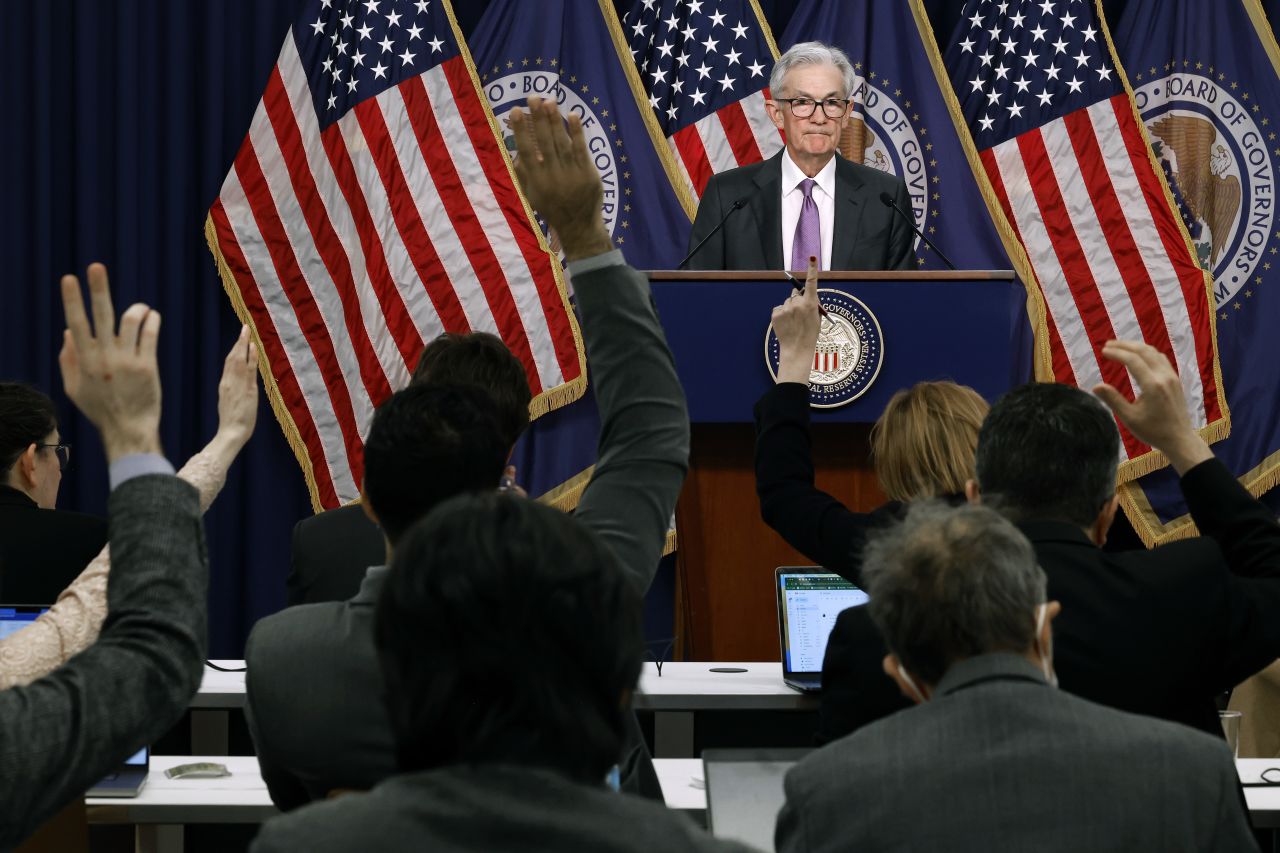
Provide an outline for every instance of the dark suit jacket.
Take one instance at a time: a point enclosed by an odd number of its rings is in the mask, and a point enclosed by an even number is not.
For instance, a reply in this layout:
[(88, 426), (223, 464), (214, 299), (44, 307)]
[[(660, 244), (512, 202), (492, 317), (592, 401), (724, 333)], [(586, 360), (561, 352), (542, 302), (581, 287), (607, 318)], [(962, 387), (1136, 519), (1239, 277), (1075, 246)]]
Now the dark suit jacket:
[[(291, 607), (256, 624), (246, 645), (248, 718), (262, 769), (274, 802), (286, 810), (340, 787), (366, 788), (395, 771), (395, 759), (372, 636), (374, 603), (382, 580), (374, 573), (353, 600)], [(607, 543), (640, 594), (647, 590), (659, 563), (672, 511), (687, 469), (689, 425), (683, 393), (643, 275), (619, 264), (572, 275), (601, 419), (600, 443), (594, 472), (574, 516)], [(622, 758), (624, 784), (661, 796), (633, 719), (629, 753)]]
[[(787, 154), (785, 149), (772, 158), (714, 175), (704, 189), (689, 240), (689, 251), (716, 228), (737, 200), (746, 199), (745, 206), (730, 215), (724, 225), (687, 263), (688, 270), (780, 270), (789, 266), (790, 259), (783, 259), (781, 196), (781, 158)], [(910, 213), (911, 205), (905, 183), (895, 176), (837, 157), (831, 270), (895, 270), (916, 268), (913, 252), (914, 235), (903, 218), (880, 202), (880, 194), (887, 191), (901, 209)]]
[(13, 604), (52, 604), (66, 587), (80, 574), (107, 543), (107, 521), (98, 517), (74, 512), (41, 509), (26, 494), (7, 486), (0, 486), (0, 566), (4, 566), (4, 574), (0, 578), (0, 601)]
[(527, 767), (483, 765), (451, 767), (393, 777), (368, 793), (343, 796), (266, 822), (250, 849), (255, 853), (321, 853), (358, 850), (463, 853), (490, 851), (497, 853), (560, 853), (564, 851), (594, 851), (598, 853), (650, 853), (654, 851), (701, 853), (750, 853), (745, 846), (714, 839), (685, 816), (658, 803), (616, 794), (600, 786), (579, 785), (553, 772)]
[(291, 554), (291, 571), (287, 580), (287, 601), (290, 605), (346, 601), (357, 594), (369, 566), (385, 563), (385, 542), (381, 529), (369, 519), (357, 503), (324, 512), (298, 522), (293, 531)]
[(1110, 709), (1049, 687), (1036, 667), (1017, 655), (991, 654), (958, 662), (942, 678), (931, 701), (875, 723), (810, 755), (790, 771), (785, 779), (786, 801), (777, 824), (777, 849), (783, 853), (885, 853), (904, 850), (991, 851), (1094, 851), (1098, 853), (1244, 851), (1257, 849), (1239, 797), (1234, 763), (1222, 740), (1172, 724)]
[(206, 599), (208, 568), (197, 491), (176, 477), (150, 475), (127, 480), (112, 492), (108, 505), (111, 529), (112, 562), (107, 615), (99, 640), (53, 672), (31, 684), (0, 691), (0, 850), (10, 848), (144, 745), (151, 744), (178, 720), (200, 684), (206, 647)]

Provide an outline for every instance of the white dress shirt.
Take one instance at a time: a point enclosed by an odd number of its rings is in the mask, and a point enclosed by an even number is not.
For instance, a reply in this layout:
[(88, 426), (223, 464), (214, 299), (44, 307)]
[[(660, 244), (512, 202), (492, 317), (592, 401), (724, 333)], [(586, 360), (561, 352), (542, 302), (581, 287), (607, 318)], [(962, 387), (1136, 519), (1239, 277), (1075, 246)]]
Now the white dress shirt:
[[(781, 160), (781, 207), (783, 262), (785, 269), (790, 267), (794, 238), (804, 199), (804, 195), (799, 185), (807, 176), (794, 162), (789, 151), (785, 150)], [(834, 199), (835, 179), (835, 156), (833, 156), (814, 178), (816, 183), (811, 193), (817, 207), (820, 223), (821, 254), (819, 268), (828, 271), (831, 265), (835, 203)]]

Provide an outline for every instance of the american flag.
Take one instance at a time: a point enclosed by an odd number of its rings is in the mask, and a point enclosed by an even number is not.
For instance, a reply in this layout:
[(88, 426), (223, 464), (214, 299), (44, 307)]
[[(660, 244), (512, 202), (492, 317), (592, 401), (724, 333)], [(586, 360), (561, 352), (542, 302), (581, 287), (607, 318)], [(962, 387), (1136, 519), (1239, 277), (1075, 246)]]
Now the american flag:
[(699, 199), (711, 175), (770, 157), (783, 148), (783, 138), (764, 108), (775, 54), (768, 29), (751, 0), (639, 0), (622, 19), (625, 36), (650, 108), (675, 159), (679, 188)]
[[(1005, 215), (1025, 249), (1045, 303), (1054, 379), (1088, 389), (1104, 380), (1131, 397), (1135, 389), (1125, 368), (1100, 356), (1102, 345), (1111, 338), (1143, 340), (1168, 356), (1180, 375), (1194, 426), (1222, 435), (1226, 427), (1217, 373), (1208, 286), (1152, 162), (1122, 78), (1090, 3), (1079, 0), (969, 0), (945, 61), (983, 167)], [(1123, 430), (1123, 458), (1133, 462), (1151, 449)], [(1121, 469), (1126, 478), (1148, 471), (1159, 460), (1151, 457)]]
[(580, 339), (554, 262), (520, 195), (446, 0), (312, 0), (289, 32), (246, 136), (205, 225), (227, 292), (262, 344), (274, 407), (304, 468), (316, 506), (332, 507), (357, 498), (362, 477), (362, 445), (374, 408), (407, 380), (425, 343), (445, 331), (497, 333), (525, 364), (537, 412), (579, 395), (585, 382)]

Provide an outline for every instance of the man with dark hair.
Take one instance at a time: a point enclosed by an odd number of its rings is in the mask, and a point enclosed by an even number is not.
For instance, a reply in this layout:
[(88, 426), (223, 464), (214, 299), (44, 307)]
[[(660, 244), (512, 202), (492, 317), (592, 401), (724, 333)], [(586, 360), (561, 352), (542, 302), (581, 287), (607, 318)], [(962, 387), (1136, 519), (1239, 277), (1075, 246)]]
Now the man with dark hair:
[(0, 566), (5, 567), (0, 579), (0, 599), (9, 603), (50, 604), (78, 576), (107, 542), (107, 523), (97, 516), (55, 509), (62, 473), (69, 462), (71, 446), (61, 443), (53, 402), (39, 390), (21, 383), (0, 382)]
[[(65, 393), (100, 433), (109, 467), (112, 564), (107, 619), (96, 642), (51, 673), (29, 684), (0, 691), (0, 849), (10, 850), (64, 806), (83, 797), (86, 789), (175, 724), (199, 686), (206, 646), (207, 558), (196, 489), (178, 479), (162, 454), (159, 435), (161, 387), (156, 355), (161, 316), (139, 302), (123, 312), (116, 324), (105, 267), (95, 263), (87, 269), (95, 328), (91, 330), (76, 277), (62, 279), (62, 296), (68, 328), (59, 360)], [(244, 356), (256, 362), (256, 349), (246, 341)]]
[(912, 506), (904, 522), (873, 540), (866, 550), (864, 578), (871, 599), (866, 608), (889, 646), (882, 668), (918, 706), (872, 724), (812, 754), (789, 772), (785, 784), (787, 799), (777, 825), (777, 850), (787, 853), (947, 849), (953, 851), (1022, 850), (1053, 851), (1228, 851), (1257, 850), (1239, 797), (1233, 757), (1221, 739), (1174, 724), (1114, 710), (1053, 689), (1053, 622), (1062, 607), (1046, 597), (1046, 576), (1028, 539), (994, 510), (976, 505), (954, 508), (933, 500)]
[[(343, 796), (267, 822), (253, 845), (253, 851), (441, 850), (602, 851), (746, 851), (741, 846), (714, 840), (680, 814), (659, 804), (610, 792), (603, 782), (622, 745), (628, 706), (640, 672), (643, 650), (639, 593), (608, 544), (580, 522), (551, 508), (507, 495), (481, 494), (455, 498), (437, 509), (403, 538), (378, 606), (376, 637), (401, 772), (364, 795)], [(449, 649), (424, 662), (423, 649)]]
[(347, 601), (294, 606), (257, 622), (246, 644), (247, 714), (262, 772), (274, 802), (282, 809), (294, 808), (337, 789), (369, 789), (393, 770), (393, 744), (383, 705), (372, 638), (373, 610), (386, 573), (385, 564), (406, 530), (438, 503), (457, 494), (495, 488), (509, 449), (498, 425), (497, 408), (489, 395), (476, 387), (424, 384), (400, 390), (376, 410), (365, 444), (364, 498), (359, 506), (384, 536), (383, 553), (372, 563), (357, 593)]
[[(601, 538), (638, 597), (646, 591), (657, 568), (672, 513), (687, 469), (690, 426), (683, 394), (644, 276), (625, 265), (604, 227), (601, 212), (603, 186), (586, 153), (580, 122), (571, 116), (572, 143), (553, 102), (531, 103), (532, 118), (517, 110), (511, 114), (521, 156), (516, 169), (527, 198), (558, 235), (573, 279), (601, 422), (597, 465), (573, 518)], [(263, 773), (276, 805), (286, 810), (337, 788), (365, 788), (395, 772), (391, 733), (381, 701), (385, 689), (373, 660), (372, 604), (386, 572), (375, 566), (352, 601), (299, 606), (263, 620), (255, 628), (246, 649), (248, 710)], [(399, 454), (423, 443), (412, 418), (396, 418), (394, 435), (379, 411), (366, 448), (365, 494), (375, 517), (390, 519), (396, 499), (380, 482), (425, 483), (432, 471), (405, 472)], [(397, 522), (384, 526), (390, 540), (399, 522), (414, 512), (423, 514), (452, 487), (456, 492), (493, 490), (502, 464), (487, 457), (481, 462), (458, 458), (441, 459), (438, 464), (449, 469), (478, 468), (450, 486), (434, 487), (428, 501), (413, 495), (414, 510), (395, 509)], [(614, 756), (623, 788), (661, 796), (633, 715), (627, 715), (629, 737)], [(494, 657), (485, 669), (502, 687), (512, 676), (502, 666), (521, 667), (526, 659), (502, 661)], [(456, 654), (456, 643), (418, 650), (422, 667), (433, 667), (436, 655)], [(470, 703), (470, 696), (438, 696), (439, 701)], [(440, 411), (435, 416), (443, 420), (464, 416)], [(515, 593), (495, 588), (495, 596)]]
[[(1112, 340), (1102, 354), (1124, 365), (1143, 392), (1133, 403), (1106, 384), (1094, 389), (1099, 398), (1069, 386), (1036, 383), (1013, 390), (993, 406), (979, 433), (975, 483), (969, 484), (970, 499), (987, 501), (1014, 520), (1033, 545), (1048, 579), (1049, 595), (1065, 608), (1057, 627), (1057, 667), (1063, 689), (1105, 705), (1178, 722), (1221, 736), (1215, 698), (1280, 657), (1280, 527), (1268, 509), (1241, 487), (1190, 424), (1180, 379), (1163, 354), (1144, 344)], [(1108, 408), (1138, 439), (1163, 453), (1180, 476), (1180, 486), (1202, 536), (1141, 551), (1105, 552), (1101, 546), (1119, 505), (1114, 486), (1120, 439)], [(863, 657), (863, 672), (832, 669), (823, 677), (860, 683), (863, 698), (826, 715), (825, 730), (835, 734), (867, 722), (869, 698), (890, 689), (882, 677), (869, 671)], [(868, 641), (867, 614), (859, 607), (840, 614), (831, 641), (846, 647), (853, 636)]]
[[(345, 600), (357, 593), (368, 567), (383, 561), (384, 542), (382, 532), (357, 504), (330, 510), (301, 521), (294, 528), (292, 543), (292, 567), (287, 581), (288, 605)], [(445, 333), (432, 340), (423, 350), (410, 383), (414, 385), (430, 382), (475, 386), (489, 394), (496, 405), (498, 425), (509, 452), (529, 425), (529, 406), (532, 396), (524, 366), (497, 336), (482, 331), (463, 334)], [(514, 477), (514, 469), (505, 473)]]

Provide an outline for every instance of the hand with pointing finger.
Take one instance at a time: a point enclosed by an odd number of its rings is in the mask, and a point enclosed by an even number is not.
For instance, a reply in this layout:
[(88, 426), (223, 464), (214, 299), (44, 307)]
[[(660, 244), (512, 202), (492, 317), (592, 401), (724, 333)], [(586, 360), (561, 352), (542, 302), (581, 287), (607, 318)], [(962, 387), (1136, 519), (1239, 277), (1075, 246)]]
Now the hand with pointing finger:
[(142, 303), (131, 305), (121, 316), (117, 331), (106, 268), (96, 262), (87, 268), (93, 328), (86, 313), (79, 282), (74, 275), (65, 275), (60, 282), (67, 327), (58, 360), (65, 389), (74, 404), (99, 429), (109, 462), (132, 453), (161, 453), (159, 430), (161, 392), (156, 353), (161, 316)]
[(810, 257), (809, 264), (803, 293), (792, 293), (783, 304), (773, 309), (772, 318), (773, 329), (778, 338), (780, 353), (777, 382), (796, 382), (808, 385), (821, 324), (820, 307), (817, 292), (818, 272), (815, 258)]
[(1141, 392), (1132, 403), (1110, 384), (1102, 383), (1092, 390), (1138, 439), (1163, 452), (1180, 475), (1201, 462), (1213, 457), (1213, 452), (1192, 427), (1181, 381), (1166, 357), (1152, 346), (1139, 342), (1112, 340), (1103, 347), (1103, 356), (1126, 367)]

